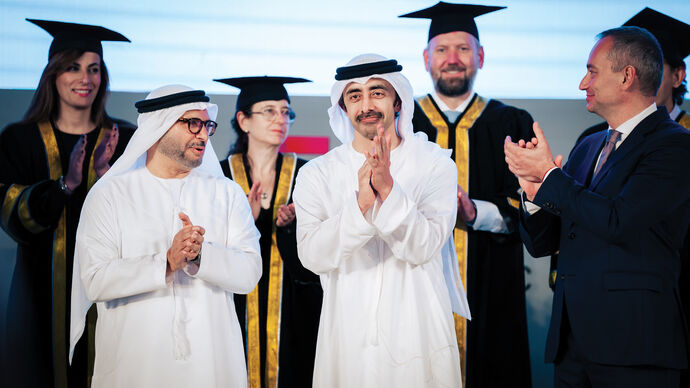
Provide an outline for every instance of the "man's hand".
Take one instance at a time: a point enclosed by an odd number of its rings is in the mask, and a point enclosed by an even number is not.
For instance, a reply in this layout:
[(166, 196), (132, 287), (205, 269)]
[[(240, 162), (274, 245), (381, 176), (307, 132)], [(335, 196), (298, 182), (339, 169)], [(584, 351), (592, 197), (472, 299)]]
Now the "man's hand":
[(82, 135), (75, 145), (70, 155), (70, 159), (67, 173), (64, 178), (65, 184), (69, 190), (73, 192), (81, 183), (82, 179), (83, 164), (85, 157), (85, 152), (87, 140), (86, 135)]
[(295, 218), (294, 202), (288, 205), (283, 205), (278, 209), (278, 213), (276, 221), (276, 225), (279, 227), (283, 227), (289, 225)]
[(476, 217), (476, 209), (474, 204), (472, 200), (470, 199), (468, 194), (464, 191), (459, 184), (457, 187), (457, 197), (458, 201), (457, 205), (458, 211), (458, 216), (466, 223), (471, 223), (475, 221)]
[(186, 214), (180, 212), (178, 216), (182, 221), (182, 227), (174, 237), (171, 247), (167, 250), (167, 259), (166, 276), (176, 271), (185, 267), (187, 261), (194, 260), (198, 255), (204, 240), (205, 228), (193, 225)]
[(366, 159), (362, 166), (358, 171), (358, 188), (357, 201), (360, 209), (363, 215), (372, 207), (376, 199), (376, 194), (371, 184), (372, 169), (367, 160)]
[(94, 151), (94, 170), (99, 178), (103, 176), (107, 172), (110, 167), (110, 161), (115, 151), (118, 141), (119, 133), (117, 124), (113, 124), (112, 129), (106, 132), (101, 142), (99, 143)]
[(247, 195), (251, 210), (252, 211), (252, 215), (255, 221), (257, 220), (260, 212), (261, 204), (261, 182), (255, 182), (252, 186), (248, 195)]
[(381, 198), (382, 202), (386, 199), (393, 187), (393, 179), (390, 173), (390, 154), (391, 136), (384, 136), (384, 130), (383, 125), (379, 123), (377, 127), (378, 135), (374, 137), (374, 148), (371, 153), (365, 153), (367, 163), (371, 166), (372, 171), (371, 180), (371, 185)]
[(552, 168), (560, 164), (562, 160), (562, 156), (558, 155), (555, 161), (547, 141), (538, 123), (536, 121), (533, 126), (536, 137), (526, 144), (522, 139), (517, 143), (513, 143), (511, 137), (507, 136), (504, 145), (505, 159), (508, 165), (510, 171), (523, 180), (535, 183), (540, 183), (545, 173)]

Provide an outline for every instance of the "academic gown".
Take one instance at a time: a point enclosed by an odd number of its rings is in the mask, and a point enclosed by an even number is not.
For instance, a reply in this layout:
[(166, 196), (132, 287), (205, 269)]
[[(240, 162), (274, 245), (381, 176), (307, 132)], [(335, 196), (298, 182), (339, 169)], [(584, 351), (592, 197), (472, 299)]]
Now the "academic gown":
[[(163, 179), (155, 177), (146, 167), (140, 166), (134, 170), (111, 178), (95, 187), (86, 199), (77, 233), (74, 281), (81, 279), (85, 298), (97, 304), (99, 316), (96, 329), (96, 355), (92, 387), (246, 387), (247, 381), (241, 335), (233, 301), (233, 293), (247, 293), (255, 287), (261, 274), (259, 238), (245, 195), (234, 182), (193, 169), (184, 179)], [(194, 225), (205, 227), (199, 265), (189, 264), (166, 278), (167, 252), (175, 236), (182, 227), (178, 212), (184, 212)], [(73, 294), (73, 301), (79, 296), (77, 289)]]
[[(69, 196), (60, 190), (58, 178), (67, 173), (71, 151), (80, 137), (59, 131), (51, 123), (47, 122), (40, 126), (36, 123), (17, 123), (7, 126), (0, 135), (0, 200), (2, 204), (1, 227), (18, 243), (16, 262), (9, 293), (6, 322), (6, 333), (0, 334), (0, 362), (3, 378), (9, 380), (7, 387), (64, 387), (69, 382), (70, 387), (86, 387), (90, 370), (87, 341), (83, 339), (77, 349), (72, 367), (67, 367), (71, 278), (76, 229), (86, 193), (97, 180), (92, 165), (92, 152), (108, 128), (97, 128), (88, 133), (81, 185)], [(119, 126), (119, 140), (110, 165), (121, 155), (135, 129), (133, 125), (122, 120), (112, 119)], [(59, 357), (53, 359), (54, 348)]]
[[(263, 273), (258, 285), (258, 316), (259, 346), (249, 344), (256, 343), (255, 337), (248, 341), (248, 335), (251, 330), (248, 324), (247, 295), (235, 295), (235, 303), (248, 359), (258, 356), (259, 363), (254, 370), (254, 377), (250, 369), (250, 385), (255, 384), (262, 387), (275, 387), (276, 380), (271, 373), (277, 373), (277, 387), (311, 387), (312, 381), (317, 334), (323, 294), (318, 276), (303, 267), (298, 258), (295, 231), (296, 225), (295, 221), (284, 227), (275, 227), (276, 244), (282, 264), (282, 280), (279, 287), (271, 287), (272, 236), (276, 218), (273, 213), (276, 206), (279, 191), (286, 192), (288, 204), (292, 202), (292, 191), (294, 191), (294, 180), (299, 170), (307, 161), (299, 158), (294, 159), (294, 169), (286, 165), (287, 171), (281, 176), (285, 158), (284, 154), (279, 154), (277, 159), (275, 180), (270, 209), (261, 209), (255, 224), (261, 234), (260, 243), (263, 269)], [(236, 154), (238, 165), (234, 166), (243, 177), (237, 179), (232, 173), (230, 157), (220, 162), (223, 172), (228, 178), (238, 181), (245, 180), (247, 187), (243, 188), (246, 192), (253, 185), (246, 154)], [(267, 336), (270, 336), (267, 326), (276, 325), (275, 317), (269, 317), (269, 300), (277, 300), (281, 303), (279, 309), (271, 311), (279, 312), (279, 329), (277, 337), (272, 337), (270, 342), (279, 344), (277, 357), (269, 352), (267, 365)], [(281, 297), (277, 298), (279, 292)]]
[[(416, 100), (413, 120), (414, 130), (426, 133), (430, 140), (452, 150), (458, 173), (458, 182), (472, 199), (488, 201), (496, 205), (509, 229), (507, 234), (476, 230), (465, 225), (459, 219), (455, 232), (455, 240), (461, 271), (473, 319), (467, 324), (466, 343), (464, 339), (464, 321), (456, 316), (458, 327), (457, 333), (463, 367), (466, 386), (470, 388), (505, 387), (531, 387), (531, 378), (526, 313), (523, 249), (517, 228), (519, 184), (505, 162), (503, 147), (506, 135), (515, 140), (533, 138), (532, 118), (526, 111), (506, 105), (496, 100), (485, 100), (475, 94), (469, 105), (454, 123), (450, 123), (429, 95)], [(454, 129), (441, 132), (432, 124), (434, 119), (442, 122), (445, 127)], [(419, 102), (426, 97), (427, 105), (433, 115), (427, 117)], [(466, 236), (466, 246), (462, 246), (462, 236)]]
[(298, 174), (294, 195), (297, 218), (297, 236), (299, 257), (305, 267), (319, 274), (325, 292), (318, 337), (313, 386), (326, 388), (409, 387), (457, 387), (462, 384), (449, 290), (444, 279), (442, 248), (449, 246), (456, 215), (455, 167), (446, 152), (435, 145), (412, 136), (391, 151), (391, 172), (395, 185), (384, 203), (378, 203), (363, 216), (357, 203), (358, 172), (365, 160), (364, 155), (354, 150), (348, 142), (307, 163)]

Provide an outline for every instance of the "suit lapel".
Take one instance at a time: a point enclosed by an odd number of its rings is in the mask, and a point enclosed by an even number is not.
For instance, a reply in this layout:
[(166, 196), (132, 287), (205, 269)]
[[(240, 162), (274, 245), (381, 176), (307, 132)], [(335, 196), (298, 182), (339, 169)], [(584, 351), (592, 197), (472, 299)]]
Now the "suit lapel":
[(634, 151), (639, 149), (639, 145), (643, 142), (647, 133), (656, 128), (658, 122), (668, 116), (665, 110), (658, 110), (648, 116), (637, 125), (624, 141), (610, 156), (597, 175), (593, 179), (590, 185), (590, 190), (594, 190), (596, 187), (607, 174), (614, 167), (629, 154)]

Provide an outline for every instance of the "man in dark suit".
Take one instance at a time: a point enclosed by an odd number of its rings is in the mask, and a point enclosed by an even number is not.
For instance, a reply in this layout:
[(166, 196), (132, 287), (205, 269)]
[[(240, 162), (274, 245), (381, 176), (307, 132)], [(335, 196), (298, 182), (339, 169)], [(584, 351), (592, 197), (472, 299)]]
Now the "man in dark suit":
[[(657, 106), (664, 106), (667, 110), (671, 119), (677, 122), (686, 129), (690, 129), (690, 114), (680, 108), (683, 102), (687, 89), (685, 57), (690, 56), (690, 25), (650, 8), (646, 7), (624, 23), (623, 26), (635, 26), (644, 28), (654, 35), (661, 47), (664, 59), (663, 74), (655, 100)], [(685, 269), (681, 270), (681, 298), (685, 305), (686, 317), (690, 316), (690, 270)], [(575, 144), (579, 144), (586, 137), (594, 133), (608, 129), (608, 123), (602, 122), (586, 129), (578, 138)], [(549, 286), (554, 290), (557, 273), (557, 255), (552, 256), (549, 278)], [(690, 265), (690, 235), (688, 235), (681, 256), (681, 260), (684, 266)], [(688, 386), (690, 386), (690, 376), (688, 376)]]
[(560, 251), (552, 314), (546, 348), (546, 361), (555, 363), (555, 386), (598, 387), (678, 387), (680, 371), (687, 366), (686, 330), (678, 296), (679, 252), (690, 220), (690, 134), (671, 119), (664, 107), (657, 108), (654, 99), (662, 77), (663, 57), (658, 42), (649, 32), (636, 27), (621, 27), (602, 32), (587, 62), (587, 73), (579, 85), (587, 94), (587, 109), (605, 119), (611, 129), (588, 137), (574, 148), (565, 167), (560, 169), (561, 155), (554, 160), (543, 133), (536, 123), (534, 129), (536, 138), (516, 143), (507, 138), (504, 149), (507, 163), (524, 190), (521, 212), (521, 235), (529, 252), (537, 258)]

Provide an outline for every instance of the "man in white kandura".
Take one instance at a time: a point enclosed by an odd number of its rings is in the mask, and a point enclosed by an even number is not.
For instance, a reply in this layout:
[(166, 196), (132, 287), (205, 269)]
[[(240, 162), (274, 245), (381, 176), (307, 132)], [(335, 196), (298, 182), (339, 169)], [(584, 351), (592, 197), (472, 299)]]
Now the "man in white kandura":
[(314, 387), (461, 387), (461, 377), (452, 310), (468, 318), (469, 312), (463, 287), (461, 283), (451, 234), (456, 220), (456, 169), (449, 152), (426, 140), (426, 135), (413, 133), (411, 121), (414, 103), (412, 88), (396, 61), (373, 54), (365, 54), (354, 58), (344, 67), (337, 69), (336, 82), (331, 92), (330, 124), (335, 134), (343, 144), (308, 163), (300, 170), (293, 195), (297, 218), (298, 255), (306, 268), (320, 275), (324, 291), (324, 299), (318, 335), (314, 377)]
[(87, 195), (77, 232), (73, 277), (71, 351), (84, 330), (84, 317), (90, 303), (97, 303), (96, 348), (93, 387), (247, 387), (247, 377), (241, 335), (233, 301), (233, 293), (249, 293), (256, 285), (262, 273), (258, 234), (245, 194), (238, 185), (224, 177), (208, 138), (215, 130), (217, 108), (202, 91), (179, 85), (172, 85), (156, 89), (136, 105), (139, 113), (138, 128), (121, 157)]

